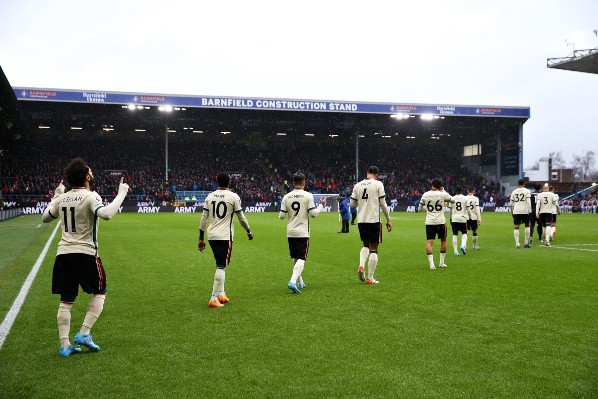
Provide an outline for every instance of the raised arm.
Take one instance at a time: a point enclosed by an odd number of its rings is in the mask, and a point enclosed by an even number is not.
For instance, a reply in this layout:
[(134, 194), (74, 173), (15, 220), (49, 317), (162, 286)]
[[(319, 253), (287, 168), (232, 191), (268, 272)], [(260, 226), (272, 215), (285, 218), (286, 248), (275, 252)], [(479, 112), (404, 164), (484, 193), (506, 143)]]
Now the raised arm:
[(125, 178), (121, 177), (118, 190), (118, 194), (114, 199), (109, 205), (100, 207), (96, 212), (99, 217), (105, 220), (109, 220), (113, 215), (117, 213), (129, 190), (129, 185), (123, 182)]

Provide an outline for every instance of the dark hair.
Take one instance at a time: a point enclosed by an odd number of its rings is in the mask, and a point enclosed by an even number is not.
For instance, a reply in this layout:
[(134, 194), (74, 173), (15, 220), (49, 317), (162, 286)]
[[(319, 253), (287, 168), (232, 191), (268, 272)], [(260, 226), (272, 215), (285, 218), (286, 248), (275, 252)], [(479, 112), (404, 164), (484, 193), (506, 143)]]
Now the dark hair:
[(539, 191), (542, 187), (543, 186), (539, 183), (536, 183), (535, 187), (536, 191)]
[(219, 186), (219, 187), (224, 187), (228, 188), (230, 184), (230, 175), (226, 173), (219, 173), (216, 179)]
[(520, 179), (519, 178), (518, 183), (520, 186), (525, 185), (526, 180), (524, 179)]
[(368, 169), (367, 173), (372, 174), (379, 174), (379, 168), (376, 166), (370, 166)]
[(69, 164), (65, 167), (64, 171), (67, 181), (73, 186), (77, 187), (81, 187), (85, 185), (86, 175), (88, 174), (89, 168), (83, 159), (78, 157), (71, 160)]
[(473, 186), (469, 186), (468, 188), (468, 192), (472, 192), (473, 193), (475, 192), (475, 188)]
[(456, 186), (455, 190), (457, 194), (462, 194), (463, 192), (463, 188), (460, 186)]
[(437, 188), (435, 189), (440, 189), (442, 187), (442, 183), (440, 179), (436, 178), (433, 178), (431, 182), (432, 187)]
[(293, 183), (294, 185), (301, 184), (304, 182), (305, 182), (306, 176), (302, 173), (298, 172), (293, 175)]

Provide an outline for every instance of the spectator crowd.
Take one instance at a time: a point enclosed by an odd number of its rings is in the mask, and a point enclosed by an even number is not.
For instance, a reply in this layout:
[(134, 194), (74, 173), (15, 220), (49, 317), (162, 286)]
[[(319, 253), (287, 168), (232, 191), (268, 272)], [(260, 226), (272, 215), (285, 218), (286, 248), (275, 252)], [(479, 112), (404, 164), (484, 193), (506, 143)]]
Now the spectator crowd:
[(439, 143), (415, 151), (407, 150), (398, 143), (361, 140), (359, 151), (359, 177), (355, 168), (355, 145), (353, 141), (334, 140), (274, 139), (266, 143), (259, 143), (249, 140), (216, 139), (200, 138), (195, 135), (174, 135), (169, 141), (167, 166), (164, 138), (160, 136), (112, 136), (108, 134), (95, 136), (40, 135), (4, 143), (1, 170), (2, 193), (5, 201), (27, 198), (41, 200), (50, 198), (54, 188), (63, 178), (63, 168), (72, 158), (80, 156), (89, 162), (95, 176), (94, 189), (105, 198), (116, 194), (117, 182), (122, 174), (131, 187), (131, 195), (159, 201), (172, 201), (174, 192), (183, 190), (206, 191), (216, 189), (215, 175), (223, 170), (233, 176), (232, 187), (241, 197), (244, 202), (270, 202), (292, 189), (291, 180), (293, 174), (299, 170), (307, 176), (306, 189), (315, 193), (349, 195), (353, 186), (369, 165), (379, 166), (388, 201), (414, 203), (430, 186), (431, 179), (437, 177), (443, 180), (446, 190), (453, 193), (456, 186), (474, 186), (482, 203), (492, 201), (499, 204), (506, 200), (499, 184), (485, 179), (461, 167), (461, 154), (448, 151)]

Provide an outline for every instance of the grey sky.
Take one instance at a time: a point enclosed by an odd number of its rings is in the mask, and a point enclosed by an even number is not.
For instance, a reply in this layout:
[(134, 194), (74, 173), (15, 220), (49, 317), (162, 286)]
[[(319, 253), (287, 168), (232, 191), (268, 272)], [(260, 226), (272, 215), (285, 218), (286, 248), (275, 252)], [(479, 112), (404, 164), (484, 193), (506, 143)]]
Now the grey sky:
[(0, 64), (13, 86), (197, 95), (268, 97), (412, 103), (531, 106), (531, 119), (524, 125), (524, 168), (551, 151), (561, 151), (569, 164), (573, 155), (590, 150), (598, 153), (598, 75), (547, 69), (546, 58), (567, 56), (574, 48), (583, 49), (598, 47), (598, 38), (591, 32), (598, 27), (598, 0), (583, 0), (427, 1), (414, 2), (392, 1), (196, 1), (83, 1), (5, 0), (0, 3)]

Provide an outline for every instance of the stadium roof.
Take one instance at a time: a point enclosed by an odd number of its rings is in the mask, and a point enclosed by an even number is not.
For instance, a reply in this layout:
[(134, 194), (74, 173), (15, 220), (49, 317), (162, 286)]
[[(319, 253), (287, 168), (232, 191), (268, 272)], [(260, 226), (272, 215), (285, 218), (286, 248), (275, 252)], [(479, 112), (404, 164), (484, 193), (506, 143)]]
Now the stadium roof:
[(134, 131), (163, 132), (165, 127), (172, 130), (211, 134), (216, 132), (248, 133), (262, 132), (266, 134), (286, 133), (290, 135), (333, 134), (377, 134), (384, 137), (420, 132), (441, 135), (490, 131), (518, 128), (530, 117), (530, 107), (397, 103), (381, 103), (269, 98), (193, 96), (52, 89), (14, 87), (14, 92), (21, 105), (26, 121), (32, 128), (65, 130), (80, 129), (91, 132), (112, 131), (122, 133)]
[(584, 72), (594, 74), (598, 74), (598, 48), (593, 48), (595, 49), (576, 50), (570, 55), (566, 57), (552, 58), (547, 58), (547, 67), (549, 68), (566, 70), (580, 72)]
[(33, 101), (108, 104), (126, 105), (132, 107), (171, 107), (259, 110), (323, 112), (379, 114), (444, 115), (484, 117), (529, 118), (531, 113), (528, 107), (473, 105), (427, 104), (407, 103), (379, 103), (346, 101), (267, 98), (199, 96), (111, 92), (90, 90), (70, 90), (14, 87), (15, 96), (20, 100), (29, 100)]

